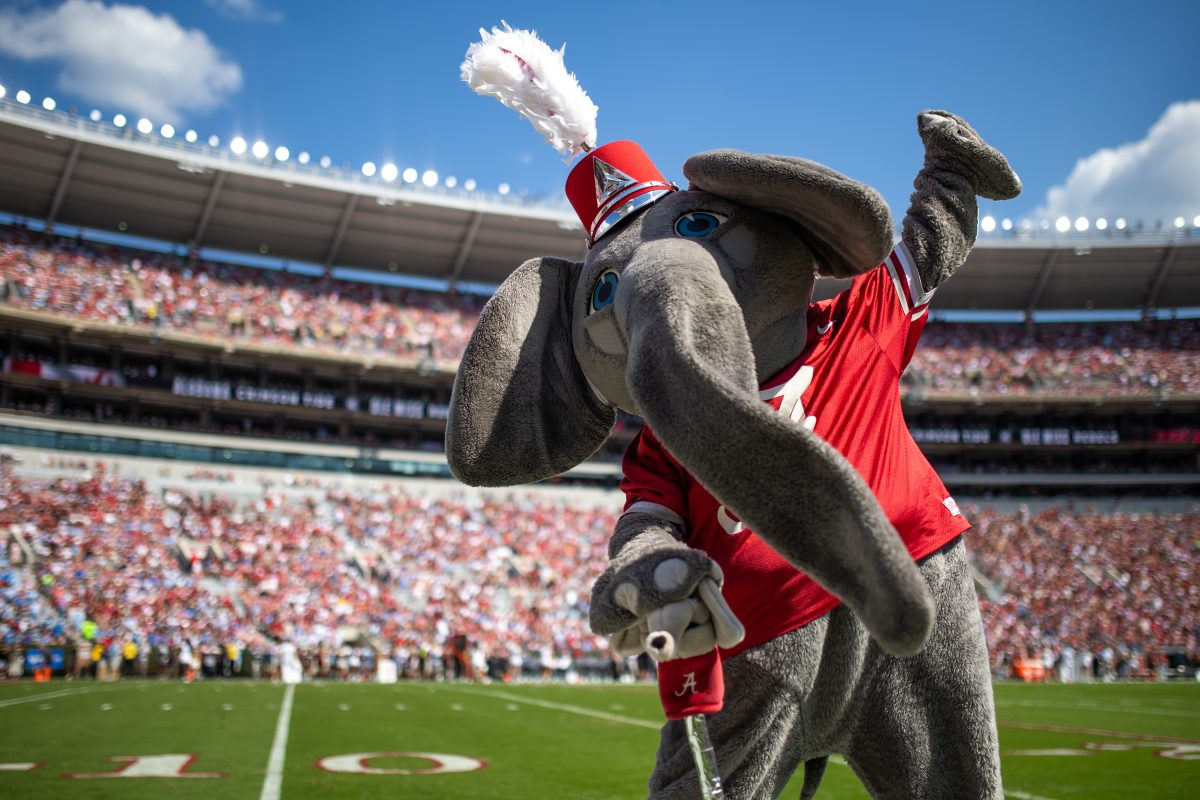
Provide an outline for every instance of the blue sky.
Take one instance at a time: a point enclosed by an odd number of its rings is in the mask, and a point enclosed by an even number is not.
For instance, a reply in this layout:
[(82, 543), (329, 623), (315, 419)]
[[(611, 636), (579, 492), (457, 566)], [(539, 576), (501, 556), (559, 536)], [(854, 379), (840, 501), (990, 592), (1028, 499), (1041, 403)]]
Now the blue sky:
[(799, 155), (822, 162), (879, 188), (899, 219), (922, 157), (914, 117), (923, 108), (947, 108), (963, 115), (1007, 154), (1027, 185), (1022, 198), (984, 210), (1015, 218), (1049, 214), (1165, 217), (1200, 216), (1200, 2), (1051, 2), (726, 3), (647, 0), (620, 4), (455, 2), (316, 2), (273, 0), (203, 0), (117, 3), (103, 0), (6, 0), (0, 9), (0, 81), (10, 98), (20, 89), (82, 110), (143, 115), (228, 141), (235, 135), (358, 165), (367, 161), (472, 179), (489, 191), (503, 182), (532, 195), (560, 195), (568, 167), (520, 117), (490, 98), (475, 96), (458, 77), (458, 65), (480, 29), (506, 20), (517, 27), (535, 28), (554, 48), (566, 42), (566, 62), (597, 105), (600, 142), (629, 137), (641, 143), (669, 178), (681, 179), (680, 164), (691, 154), (714, 146)]

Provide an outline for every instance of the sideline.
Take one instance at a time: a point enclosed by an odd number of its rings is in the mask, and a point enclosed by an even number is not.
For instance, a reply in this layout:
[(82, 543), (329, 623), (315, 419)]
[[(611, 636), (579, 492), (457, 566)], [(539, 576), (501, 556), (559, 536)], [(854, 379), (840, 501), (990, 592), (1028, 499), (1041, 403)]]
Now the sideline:
[[(449, 690), (472, 695), (500, 699), (556, 710), (657, 730), (661, 730), (662, 724), (641, 719), (604, 712), (577, 706), (524, 697), (504, 691), (493, 691), (455, 686), (445, 686)], [(1005, 796), (1014, 800), (1056, 800), (1053, 798), (1013, 789), (1004, 789)], [(831, 763), (848, 766), (841, 756), (836, 754), (830, 757)]]
[(501, 691), (478, 690), (455, 686), (444, 687), (452, 691), (484, 697), (507, 700), (516, 703), (521, 703), (605, 720), (647, 728), (659, 732), (665, 722), (655, 722), (572, 705), (556, 703), (548, 701), (526, 697)]
[(283, 772), (295, 688), (295, 684), (289, 684), (286, 688), (278, 719), (274, 738), (271, 749), (265, 778), (260, 795), (260, 800), (279, 800), (281, 795)]
[[(1004, 789), (1004, 795), (1015, 800), (1056, 800), (1042, 795), (1037, 795), (1017, 790)], [(846, 767), (850, 766), (840, 754), (832, 754), (829, 759), (830, 763)]]
[(1020, 708), (1036, 708), (1040, 709), (1051, 708), (1072, 711), (1079, 711), (1103, 713), (1117, 713), (1134, 715), (1194, 718), (1200, 718), (1200, 712), (1173, 708), (1161, 708), (1138, 705), (1114, 706), (1086, 702), (1066, 703), (1049, 703), (1032, 700), (997, 700), (996, 704), (997, 708), (1011, 707)]
[(27, 696), (0, 701), (0, 708), (7, 707), (24, 703), (59, 698), (77, 696), (96, 693), (112, 691), (119, 688), (133, 688), (134, 684), (129, 684), (125, 687), (114, 685), (83, 687), (74, 687), (42, 693), (32, 693)]
[(1001, 728), (1009, 728), (1025, 730), (1098, 736), (1136, 741), (1159, 742), (1174, 744), (1195, 745), (1200, 745), (1200, 740), (1168, 735), (1157, 735), (1133, 732), (1127, 732), (1093, 728), (998, 720), (997, 725)]

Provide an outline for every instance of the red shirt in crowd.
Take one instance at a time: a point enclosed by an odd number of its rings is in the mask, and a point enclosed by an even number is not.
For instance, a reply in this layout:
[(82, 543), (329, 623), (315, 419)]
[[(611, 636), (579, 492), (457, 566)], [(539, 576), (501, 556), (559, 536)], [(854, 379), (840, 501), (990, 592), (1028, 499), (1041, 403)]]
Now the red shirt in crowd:
[[(851, 287), (833, 298), (809, 306), (807, 346), (798, 358), (760, 386), (760, 397), (773, 408), (822, 437), (846, 457), (868, 483), (915, 560), (932, 553), (971, 527), (910, 435), (901, 410), (899, 383), (925, 324), (931, 292), (924, 292), (901, 244), (881, 266), (855, 279)], [(724, 654), (730, 656), (805, 625), (835, 607), (840, 602), (805, 574), (792, 567), (755, 535), (676, 462), (646, 426), (632, 442), (623, 460), (626, 509), (641, 501), (663, 506), (687, 521), (687, 545), (707, 552), (725, 572), (724, 596), (748, 632), (745, 641)]]

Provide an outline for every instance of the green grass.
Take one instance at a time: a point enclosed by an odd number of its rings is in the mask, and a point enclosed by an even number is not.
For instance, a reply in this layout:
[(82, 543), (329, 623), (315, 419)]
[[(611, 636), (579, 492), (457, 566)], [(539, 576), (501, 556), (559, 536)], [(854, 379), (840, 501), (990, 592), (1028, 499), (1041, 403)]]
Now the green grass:
[[(645, 781), (653, 761), (661, 715), (653, 686), (616, 686), (399, 684), (392, 686), (305, 684), (295, 689), (282, 780), (282, 798), (583, 798), (595, 800), (644, 796)], [(0, 764), (37, 762), (32, 771), (0, 771), (0, 798), (211, 798), (257, 800), (261, 795), (286, 688), (262, 683), (226, 682), (185, 685), (169, 682), (0, 684)], [(1200, 683), (1134, 685), (1000, 685), (996, 691), (1006, 791), (1019, 800), (1191, 798), (1200, 794)], [(315, 762), (331, 755), (380, 752), (437, 753), (465, 756), (487, 762), (484, 769), (458, 773), (365, 775), (321, 770)], [(63, 774), (113, 772), (123, 765), (110, 756), (196, 755), (187, 771), (223, 773), (220, 778), (67, 779)], [(849, 768), (835, 762), (828, 768), (819, 797), (849, 800), (867, 796)], [(427, 769), (430, 761), (389, 756), (368, 762), (376, 769)], [(798, 797), (800, 780), (795, 778), (782, 796)]]

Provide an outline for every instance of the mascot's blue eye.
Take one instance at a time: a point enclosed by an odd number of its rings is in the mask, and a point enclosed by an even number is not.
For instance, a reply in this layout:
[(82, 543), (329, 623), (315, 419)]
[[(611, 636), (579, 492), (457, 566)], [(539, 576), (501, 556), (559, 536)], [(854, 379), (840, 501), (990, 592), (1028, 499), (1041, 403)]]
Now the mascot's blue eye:
[(599, 310), (611, 305), (614, 300), (619, 279), (618, 274), (614, 271), (606, 271), (599, 279), (592, 293), (591, 304), (593, 311)]
[(675, 228), (677, 234), (684, 237), (695, 238), (705, 237), (717, 229), (723, 220), (714, 214), (706, 212), (691, 212), (682, 216), (676, 221)]

